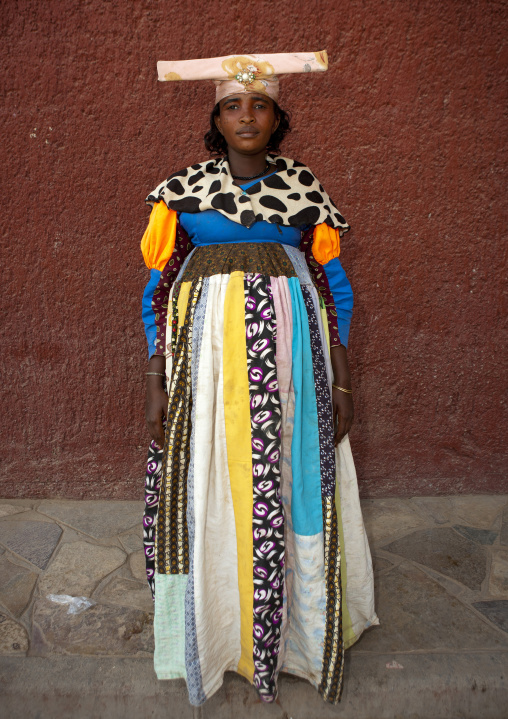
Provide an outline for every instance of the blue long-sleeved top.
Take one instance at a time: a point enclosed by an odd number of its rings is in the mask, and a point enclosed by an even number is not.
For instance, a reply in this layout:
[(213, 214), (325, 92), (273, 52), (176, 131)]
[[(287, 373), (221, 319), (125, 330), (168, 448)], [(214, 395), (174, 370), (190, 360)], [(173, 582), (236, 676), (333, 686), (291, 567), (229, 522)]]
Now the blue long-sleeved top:
[[(264, 221), (258, 221), (249, 228), (232, 221), (220, 213), (213, 210), (209, 210), (198, 213), (179, 213), (179, 223), (188, 235), (191, 245), (195, 247), (213, 244), (248, 242), (275, 242), (299, 247), (303, 235), (308, 228), (298, 228), (278, 225)], [(337, 256), (321, 266), (326, 276), (335, 307), (340, 342), (347, 347), (353, 304), (353, 295), (351, 285)], [(157, 350), (157, 338), (156, 313), (154, 308), (156, 289), (161, 277), (161, 270), (151, 269), (150, 278), (143, 295), (142, 313), (150, 358)], [(241, 189), (248, 189), (253, 182), (243, 185)]]

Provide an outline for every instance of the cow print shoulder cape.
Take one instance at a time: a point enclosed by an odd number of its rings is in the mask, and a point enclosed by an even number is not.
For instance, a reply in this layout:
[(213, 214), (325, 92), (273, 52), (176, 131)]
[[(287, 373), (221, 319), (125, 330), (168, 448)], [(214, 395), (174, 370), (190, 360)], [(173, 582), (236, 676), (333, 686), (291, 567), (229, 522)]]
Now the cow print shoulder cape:
[(227, 158), (223, 157), (196, 164), (174, 173), (158, 186), (145, 200), (150, 204), (164, 201), (169, 208), (179, 212), (194, 213), (210, 210), (216, 210), (231, 220), (249, 228), (256, 222), (261, 220), (285, 226), (300, 227), (325, 223), (331, 227), (339, 230), (341, 235), (349, 229), (349, 225), (309, 168), (297, 161), (280, 156), (267, 156), (268, 161), (276, 166), (277, 173), (259, 181), (244, 191), (234, 184)]

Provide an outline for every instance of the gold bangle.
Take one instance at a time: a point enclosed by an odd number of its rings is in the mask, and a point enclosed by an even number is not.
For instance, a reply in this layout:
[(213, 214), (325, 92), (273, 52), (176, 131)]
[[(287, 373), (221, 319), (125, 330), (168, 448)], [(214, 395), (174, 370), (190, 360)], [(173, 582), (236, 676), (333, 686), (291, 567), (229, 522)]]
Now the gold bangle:
[(346, 389), (334, 384), (332, 384), (332, 387), (341, 391), (348, 394), (352, 394), (352, 390)]

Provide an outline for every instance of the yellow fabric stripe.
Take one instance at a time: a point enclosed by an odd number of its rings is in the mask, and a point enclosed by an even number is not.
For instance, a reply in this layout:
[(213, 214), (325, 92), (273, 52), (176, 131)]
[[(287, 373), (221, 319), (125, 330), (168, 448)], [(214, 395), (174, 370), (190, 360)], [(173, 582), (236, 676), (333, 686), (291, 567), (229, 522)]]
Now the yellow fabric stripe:
[(253, 506), (251, 436), (245, 326), (244, 276), (242, 271), (236, 271), (231, 274), (226, 293), (224, 312), (223, 371), (224, 406), (228, 465), (235, 517), (238, 561), (238, 577), (240, 600), (241, 642), (241, 654), (237, 672), (252, 682), (254, 666), (253, 661), (253, 548), (252, 526)]
[(320, 312), (323, 325), (323, 328), (326, 340), (328, 351), (330, 351), (330, 339), (328, 321), (326, 310), (323, 306), (320, 305)]
[(178, 310), (178, 327), (182, 327), (184, 323), (185, 317), (191, 285), (191, 281), (182, 283), (178, 298), (177, 304)]
[(151, 212), (148, 226), (141, 241), (141, 248), (145, 263), (149, 269), (155, 269), (162, 271), (173, 253), (176, 237), (177, 215), (176, 211), (168, 209), (163, 201), (156, 203)]

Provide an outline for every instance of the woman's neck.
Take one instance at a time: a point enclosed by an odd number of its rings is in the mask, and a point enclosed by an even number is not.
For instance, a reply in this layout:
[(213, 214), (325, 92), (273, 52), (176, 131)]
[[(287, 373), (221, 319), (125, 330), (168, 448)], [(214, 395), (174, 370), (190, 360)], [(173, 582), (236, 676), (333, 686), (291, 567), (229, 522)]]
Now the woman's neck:
[(228, 157), (231, 174), (234, 176), (243, 177), (249, 177), (258, 175), (262, 173), (266, 166), (266, 149), (264, 149), (259, 153), (252, 155), (242, 155), (230, 148), (228, 148)]

